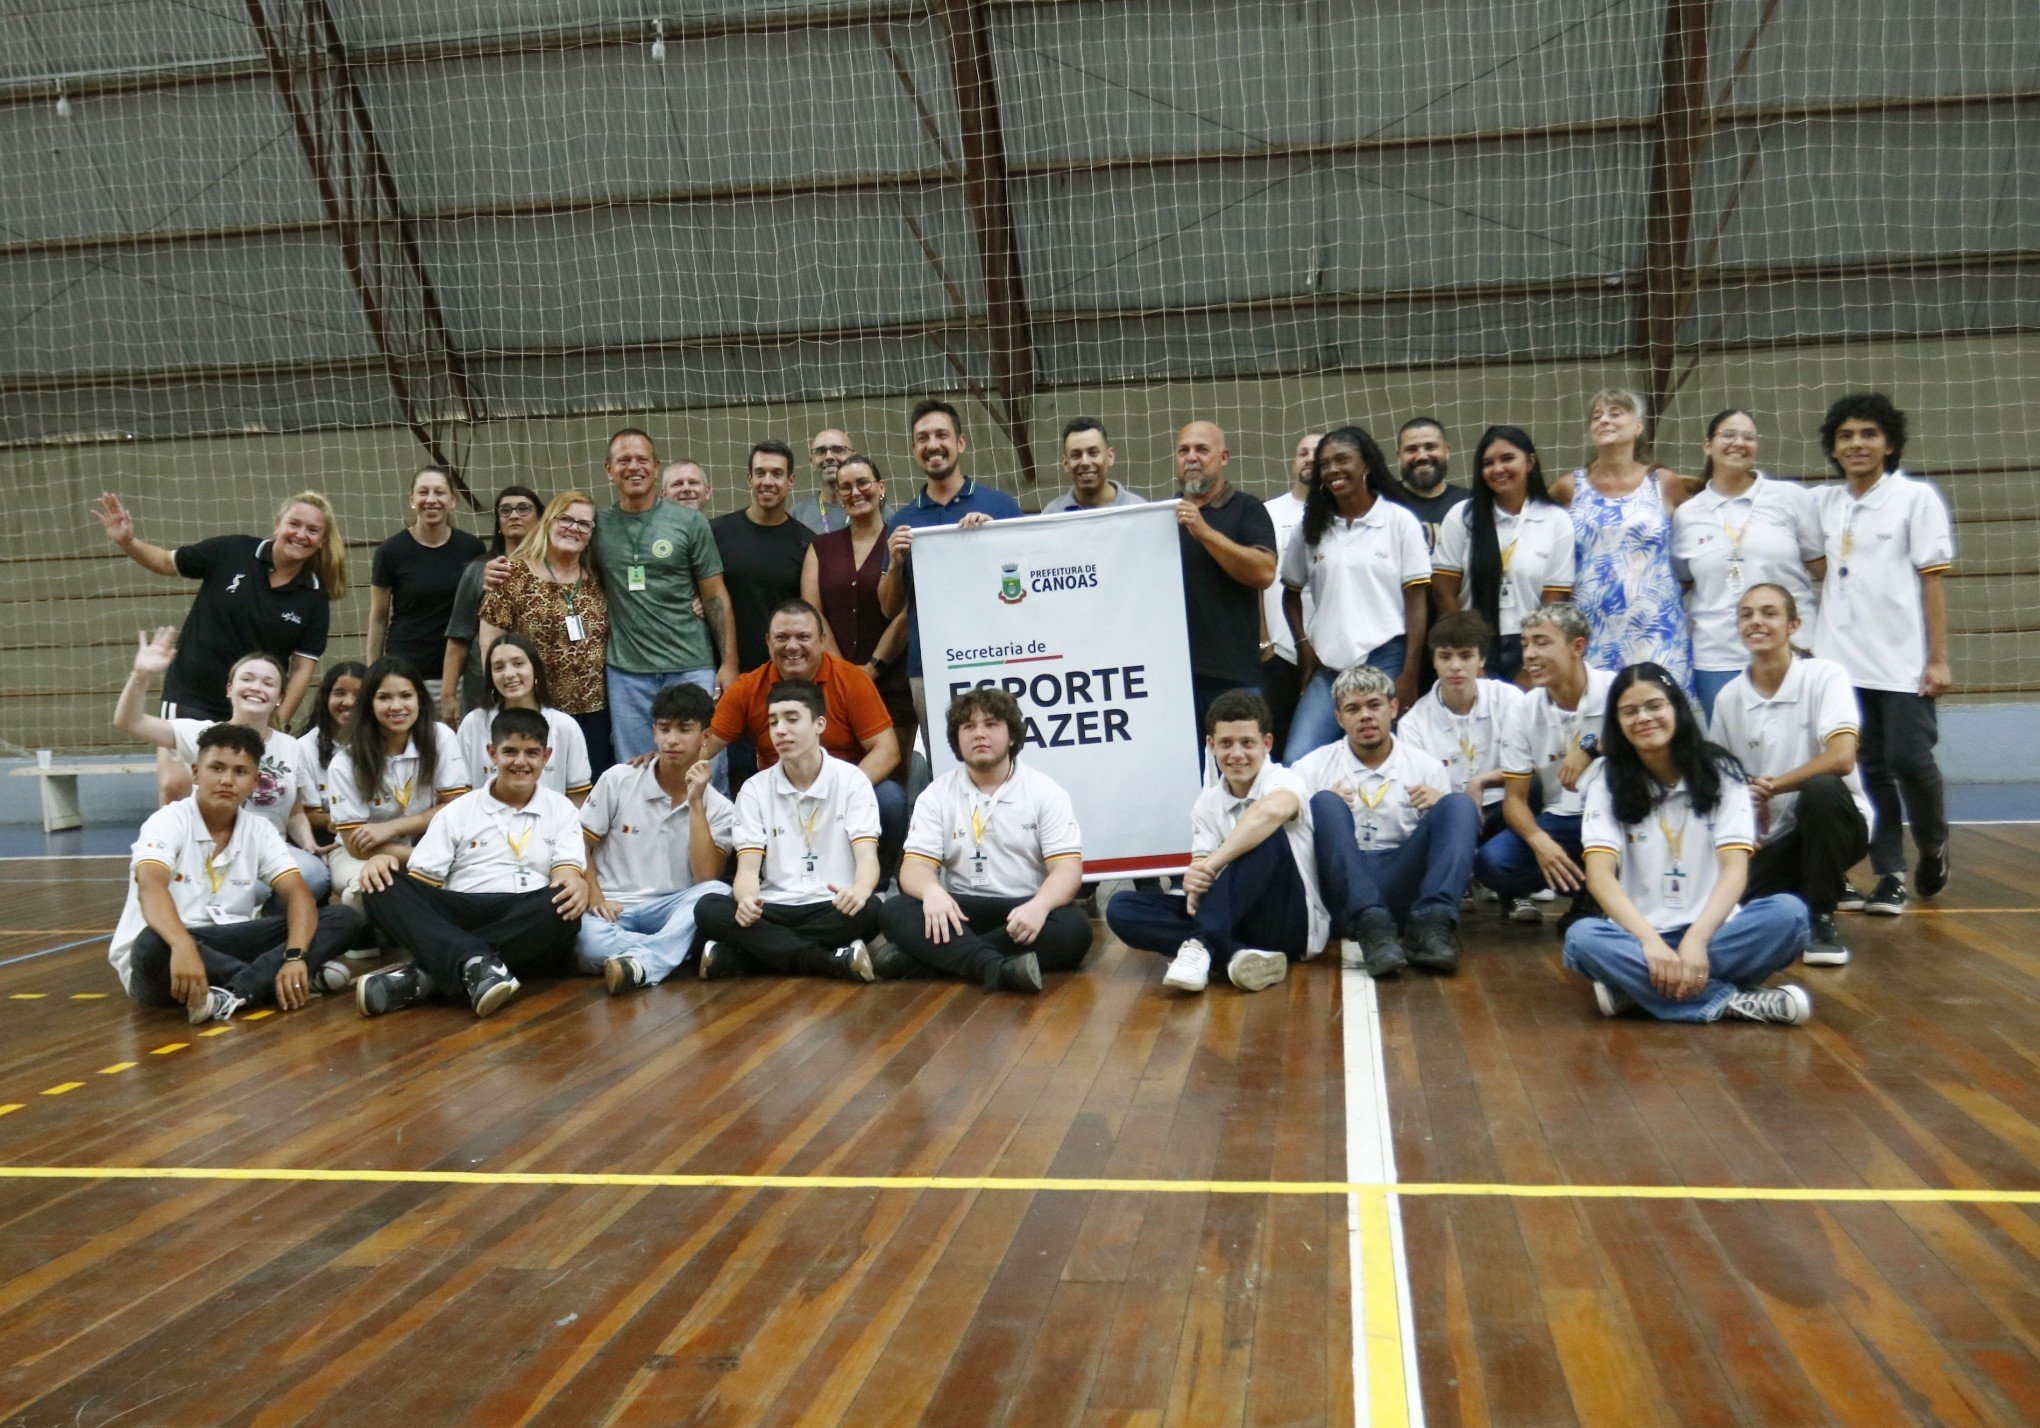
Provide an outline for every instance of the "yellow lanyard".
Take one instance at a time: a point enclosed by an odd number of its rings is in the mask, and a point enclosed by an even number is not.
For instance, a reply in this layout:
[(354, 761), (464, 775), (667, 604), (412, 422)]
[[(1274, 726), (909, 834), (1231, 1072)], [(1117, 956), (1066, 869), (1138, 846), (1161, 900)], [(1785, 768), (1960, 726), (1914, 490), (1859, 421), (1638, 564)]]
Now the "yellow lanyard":
[(408, 806), (413, 794), (414, 786), (414, 779), (405, 779), (401, 785), (392, 786), (392, 795), (399, 808), (400, 813), (408, 811)]
[(804, 839), (805, 851), (813, 856), (815, 844), (814, 840), (815, 830), (825, 810), (825, 805), (818, 800), (813, 812), (801, 819), (801, 826)]
[(1847, 560), (1852, 553), (1854, 544), (1853, 529), (1860, 504), (1852, 504), (1846, 518), (1841, 540), (1839, 554), (1841, 559)]
[(532, 826), (527, 828), (522, 838), (515, 837), (506, 827), (503, 831), (506, 843), (517, 860), (522, 863), (525, 849), (528, 845), (536, 826), (535, 821)]
[(1519, 543), (1520, 538), (1513, 540), (1501, 550), (1501, 567), (1504, 574), (1509, 572), (1514, 553)]
[(1673, 870), (1681, 869), (1683, 862), (1683, 843), (1690, 821), (1690, 810), (1681, 820), (1676, 833), (1661, 809), (1655, 815), (1658, 828), (1671, 855), (1671, 863)]
[(204, 860), (204, 869), (209, 882), (212, 895), (217, 896), (225, 878), (227, 869), (216, 869), (213, 855), (207, 855)]
[(1394, 780), (1384, 780), (1370, 797), (1361, 785), (1355, 783), (1355, 795), (1370, 812), (1381, 804), (1387, 793), (1395, 786)]
[(1744, 539), (1755, 515), (1755, 504), (1753, 499), (1751, 510), (1740, 529), (1729, 526), (1725, 505), (1721, 520), (1722, 529), (1730, 540), (1732, 550), (1731, 559), (1740, 560)]
[(974, 844), (976, 848), (981, 849), (985, 832), (989, 825), (989, 819), (982, 814), (978, 806), (974, 803), (971, 810), (971, 825)]

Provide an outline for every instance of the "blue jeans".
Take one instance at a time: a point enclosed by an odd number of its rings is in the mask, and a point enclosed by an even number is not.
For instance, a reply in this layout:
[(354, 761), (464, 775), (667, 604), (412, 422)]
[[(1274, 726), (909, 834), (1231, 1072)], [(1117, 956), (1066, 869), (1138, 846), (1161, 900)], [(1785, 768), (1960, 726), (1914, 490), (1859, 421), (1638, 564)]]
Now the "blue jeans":
[(873, 785), (879, 811), (880, 832), (879, 853), (881, 881), (896, 876), (901, 859), (909, 821), (909, 805), (905, 788), (890, 776)]
[[(1482, 884), (1501, 897), (1526, 897), (1547, 886), (1543, 874), (1531, 849), (1512, 829), (1505, 828), (1481, 846), (1474, 860), (1474, 873)], [(1539, 812), (1536, 817), (1537, 826), (1555, 839), (1576, 864), (1581, 859), (1580, 816)]]
[(1313, 834), (1321, 891), (1335, 931), (1350, 937), (1357, 929), (1362, 912), (1384, 908), (1398, 923), (1425, 916), (1456, 926), (1462, 897), (1471, 875), (1480, 829), (1480, 812), (1465, 794), (1450, 794), (1426, 811), (1408, 840), (1396, 848), (1373, 850), (1358, 847), (1354, 815), (1344, 799), (1329, 790), (1312, 796)]
[(716, 881), (703, 881), (678, 892), (644, 901), (624, 911), (614, 924), (589, 913), (580, 919), (575, 948), (577, 970), (585, 974), (601, 974), (606, 959), (628, 954), (638, 960), (646, 985), (656, 985), (687, 961), (696, 942), (695, 909), (702, 896), (712, 893), (730, 894), (729, 885)]
[(1124, 891), (1111, 898), (1106, 910), (1107, 926), (1129, 947), (1173, 956), (1182, 942), (1193, 937), (1201, 941), (1220, 968), (1241, 948), (1280, 951), (1293, 960), (1309, 955), (1309, 899), (1284, 832), (1279, 830), (1222, 869), (1193, 914), (1187, 912), (1184, 894), (1144, 890)]
[(1520, 670), (1522, 661), (1522, 640), (1520, 634), (1497, 636), (1488, 653), (1485, 668), (1489, 677), (1513, 683)]
[[(1658, 1019), (1686, 1022), (1715, 1021), (1736, 991), (1759, 983), (1797, 958), (1809, 941), (1809, 914), (1804, 903), (1788, 893), (1756, 899), (1737, 909), (1708, 942), (1710, 978), (1700, 993), (1687, 1000), (1670, 999), (1653, 988), (1639, 939), (1607, 918), (1588, 917), (1573, 925), (1565, 938), (1565, 966), (1628, 995), (1636, 1005)], [(1676, 950), (1685, 928), (1662, 933), (1664, 941)]]
[(617, 762), (624, 762), (655, 750), (650, 711), (653, 699), (664, 688), (680, 682), (692, 683), (714, 695), (714, 671), (709, 669), (639, 673), (624, 670), (612, 665), (606, 667), (606, 685), (612, 749)]
[[(1292, 766), (1307, 754), (1338, 739), (1342, 733), (1337, 718), (1331, 690), (1340, 670), (1321, 667), (1301, 690), (1282, 757), (1284, 765)], [(1401, 674), (1405, 662), (1406, 638), (1398, 636), (1370, 651), (1360, 663), (1378, 669), (1393, 679)]]
[(1740, 674), (1740, 670), (1717, 671), (1696, 669), (1693, 676), (1700, 709), (1700, 720), (1703, 730), (1710, 724), (1714, 705), (1721, 691)]

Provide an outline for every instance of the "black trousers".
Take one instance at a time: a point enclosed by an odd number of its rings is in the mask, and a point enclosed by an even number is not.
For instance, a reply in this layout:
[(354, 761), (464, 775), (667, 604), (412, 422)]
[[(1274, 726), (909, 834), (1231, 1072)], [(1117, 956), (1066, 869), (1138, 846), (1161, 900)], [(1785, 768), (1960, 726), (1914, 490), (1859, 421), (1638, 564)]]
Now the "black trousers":
[(549, 885), (522, 893), (458, 893), (436, 887), (400, 874), (388, 889), (364, 897), (368, 918), (392, 940), (410, 952), (418, 968), (430, 976), (438, 993), (455, 996), (464, 995), (463, 970), (471, 958), (499, 958), (513, 975), (569, 975), (579, 922), (564, 919), (552, 904), (557, 890)]
[(1275, 748), (1280, 751), (1286, 747), (1291, 721), (1300, 696), (1300, 682), (1296, 664), (1270, 652), (1261, 659), (1261, 692), (1270, 707), (1274, 724)]
[(1870, 849), (1873, 869), (1879, 876), (1904, 873), (1903, 822), (1910, 821), (1916, 846), (1922, 853), (1941, 849), (1949, 836), (1942, 776), (1933, 753), (1939, 738), (1935, 700), (1916, 694), (1856, 687), (1862, 722), (1859, 756), (1864, 788), (1872, 807), (1873, 825)]
[[(228, 924), (206, 924), (186, 927), (198, 946), (209, 981), (255, 1004), (274, 1004), (274, 981), (287, 951), (288, 917), (279, 915)], [(148, 1005), (167, 1006), (178, 1004), (170, 992), (170, 946), (155, 930), (145, 928), (131, 950), (128, 987), (135, 1000)], [(306, 952), (306, 964), (313, 971), (344, 950), (361, 925), (361, 915), (353, 909), (336, 903), (320, 910), (317, 932)]]
[(968, 921), (969, 930), (938, 944), (927, 936), (923, 902), (903, 894), (883, 904), (880, 921), (887, 938), (923, 964), (981, 983), (994, 973), (1004, 958), (1033, 952), (1044, 973), (1078, 970), (1090, 950), (1094, 936), (1091, 922), (1074, 903), (1051, 909), (1032, 945), (1017, 944), (1006, 930), (1006, 917), (1028, 899), (955, 893), (954, 897)]
[(736, 921), (737, 903), (731, 894), (708, 894), (696, 906), (696, 927), (701, 936), (724, 944), (757, 965), (780, 974), (815, 974), (825, 970), (832, 952), (857, 940), (872, 941), (880, 931), (879, 902), (870, 899), (855, 917), (843, 914), (830, 902), (789, 905), (766, 903), (761, 919), (745, 928)]
[(1744, 902), (1785, 892), (1798, 896), (1815, 916), (1833, 913), (1845, 887), (1848, 869), (1863, 857), (1869, 843), (1868, 829), (1843, 780), (1834, 775), (1821, 775), (1809, 780), (1798, 792), (1794, 827), (1758, 849), (1751, 859)]

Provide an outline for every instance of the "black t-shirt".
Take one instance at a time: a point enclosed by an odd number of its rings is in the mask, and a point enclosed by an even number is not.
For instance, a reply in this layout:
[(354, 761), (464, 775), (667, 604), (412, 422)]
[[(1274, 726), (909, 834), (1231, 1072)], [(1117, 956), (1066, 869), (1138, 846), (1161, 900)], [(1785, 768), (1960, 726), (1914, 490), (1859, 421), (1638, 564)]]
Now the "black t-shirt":
[(444, 663), (446, 632), (461, 579), (469, 563), (485, 553), (485, 544), (472, 534), (456, 530), (436, 549), (419, 543), (408, 528), (385, 540), (375, 551), (371, 583), (390, 592), (390, 620), (383, 648), (385, 656), (397, 656), (412, 662), (422, 679), (438, 680)]
[[(1259, 652), (1262, 591), (1236, 582), (1194, 538), (1179, 529), (1193, 675), (1259, 690), (1261, 677)], [(1203, 507), (1204, 518), (1217, 532), (1239, 545), (1277, 552), (1274, 525), (1262, 502), (1232, 487), (1222, 500)]]
[(772, 610), (784, 600), (798, 598), (804, 554), (816, 536), (809, 527), (790, 518), (773, 527), (755, 524), (742, 509), (711, 521), (711, 528), (723, 565), (723, 577), (729, 592), (737, 637), (739, 670), (746, 673), (768, 661), (766, 638)]
[(243, 656), (261, 651), (277, 658), (288, 673), (292, 656), (320, 659), (327, 644), (330, 603), (309, 562), (284, 588), (271, 588), (271, 541), (247, 535), (223, 535), (178, 548), (172, 556), (179, 574), (202, 582), (181, 630), (177, 650), (163, 683), (163, 701), (177, 705), (179, 716), (224, 719), (231, 715), (226, 693), (228, 670)]
[(1408, 502), (1409, 508), (1422, 526), (1429, 551), (1435, 553), (1440, 525), (1448, 513), (1459, 504), (1470, 499), (1470, 490), (1447, 484), (1436, 496), (1422, 497), (1412, 494)]

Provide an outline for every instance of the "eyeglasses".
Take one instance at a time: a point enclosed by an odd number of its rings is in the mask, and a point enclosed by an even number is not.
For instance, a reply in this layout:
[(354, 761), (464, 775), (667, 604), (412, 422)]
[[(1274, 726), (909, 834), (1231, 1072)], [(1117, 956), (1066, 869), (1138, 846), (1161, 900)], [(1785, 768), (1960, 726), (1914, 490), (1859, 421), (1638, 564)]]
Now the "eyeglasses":
[(566, 516), (555, 517), (553, 524), (558, 529), (576, 530), (584, 532), (593, 531), (594, 522)]
[(838, 483), (839, 492), (856, 493), (860, 494), (880, 490), (880, 483), (867, 478)]
[(1661, 697), (1644, 701), (1639, 704), (1618, 709), (1618, 720), (1626, 724), (1645, 717), (1659, 717), (1673, 712), (1673, 705), (1668, 699)]
[(819, 456), (830, 455), (848, 455), (852, 449), (849, 445), (816, 445), (811, 448), (811, 454)]
[(499, 504), (496, 508), (497, 517), (520, 515), (533, 515), (537, 513), (537, 507), (530, 502), (522, 501), (515, 501)]

